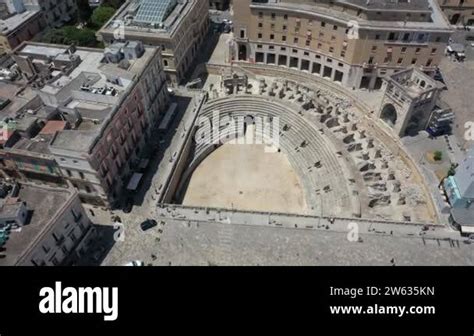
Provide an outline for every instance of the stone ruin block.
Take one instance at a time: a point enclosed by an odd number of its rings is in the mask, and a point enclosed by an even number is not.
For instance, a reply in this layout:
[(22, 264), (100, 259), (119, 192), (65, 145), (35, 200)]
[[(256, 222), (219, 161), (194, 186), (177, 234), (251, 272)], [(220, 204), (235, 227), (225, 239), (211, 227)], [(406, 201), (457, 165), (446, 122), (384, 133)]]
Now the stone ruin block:
[(382, 179), (381, 174), (382, 173), (376, 172), (366, 172), (362, 175), (364, 180), (364, 181), (368, 182), (373, 181), (378, 181)]
[(357, 157), (361, 159), (361, 160), (365, 160), (366, 161), (370, 159), (370, 157), (369, 152), (365, 151), (364, 151)]
[(339, 119), (337, 118), (333, 118), (329, 119), (326, 123), (326, 124), (328, 128), (332, 128), (335, 127), (340, 126), (339, 121)]
[(374, 140), (375, 139), (371, 138), (369, 140), (368, 138), (367, 144), (367, 148), (374, 148)]
[(355, 141), (354, 134), (352, 133), (348, 135), (343, 139), (343, 141), (346, 145), (347, 144), (353, 143)]
[(381, 158), (382, 156), (382, 150), (379, 148), (378, 147), (375, 151), (374, 158)]
[(371, 189), (378, 191), (383, 191), (383, 192), (387, 191), (387, 186), (385, 182), (378, 182), (371, 185), (370, 186)]
[(361, 172), (366, 172), (370, 170), (374, 170), (376, 167), (374, 163), (370, 162), (360, 162), (358, 165), (358, 170)]
[(406, 197), (401, 195), (400, 195), (397, 202), (397, 205), (405, 205), (406, 203)]
[(393, 180), (392, 186), (393, 184), (392, 192), (397, 193), (401, 192), (401, 184), (400, 182), (395, 180), (394, 182)]
[(380, 206), (386, 206), (391, 204), (391, 196), (386, 194), (374, 194), (376, 195), (371, 195), (369, 203), (369, 207), (372, 208)]
[(358, 151), (362, 150), (362, 144), (360, 143), (353, 143), (348, 146), (348, 151), (351, 152)]

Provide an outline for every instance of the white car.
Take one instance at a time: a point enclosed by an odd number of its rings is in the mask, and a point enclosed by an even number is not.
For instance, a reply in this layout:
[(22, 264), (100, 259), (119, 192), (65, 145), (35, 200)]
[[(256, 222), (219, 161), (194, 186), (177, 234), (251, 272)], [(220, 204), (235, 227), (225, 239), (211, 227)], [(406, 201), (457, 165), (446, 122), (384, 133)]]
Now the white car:
[(124, 265), (125, 266), (144, 266), (144, 262), (139, 260), (134, 260), (136, 261), (132, 261)]

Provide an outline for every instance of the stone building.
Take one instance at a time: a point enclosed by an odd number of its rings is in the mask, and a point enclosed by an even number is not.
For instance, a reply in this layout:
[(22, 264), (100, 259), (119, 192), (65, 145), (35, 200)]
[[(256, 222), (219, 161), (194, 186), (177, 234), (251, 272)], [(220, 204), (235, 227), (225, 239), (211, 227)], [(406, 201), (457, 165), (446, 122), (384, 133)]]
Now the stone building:
[(0, 0), (0, 54), (12, 51), (24, 41), (30, 40), (37, 34), (47, 27), (55, 28), (59, 27), (75, 18), (77, 14), (77, 5), (75, 0)]
[(433, 73), (441, 60), (451, 32), (450, 26), (435, 0), (398, 0), (390, 2), (379, 0), (353, 0), (345, 1), (315, 0), (241, 0), (233, 2), (234, 16), (235, 60), (286, 67), (296, 69), (329, 79), (351, 88), (380, 89), (383, 77), (414, 65), (419, 67), (428, 74)]
[(378, 113), (378, 117), (385, 121), (393, 130), (398, 135), (403, 136), (414, 133), (427, 128), (428, 123), (438, 101), (440, 92), (444, 86), (442, 83), (436, 81), (421, 71), (415, 68), (411, 68), (396, 73), (385, 78), (382, 87), (385, 93), (381, 103), (381, 107)]
[(229, 6), (229, 0), (209, 0), (209, 8), (211, 9), (220, 10), (224, 10), (228, 8)]
[(107, 45), (117, 41), (126, 41), (131, 40), (140, 41), (146, 45), (157, 46), (161, 48), (166, 77), (169, 82), (178, 83), (182, 80), (200, 51), (201, 46), (207, 33), (209, 24), (208, 13), (209, 4), (208, 0), (128, 0), (104, 26), (97, 34), (99, 39)]
[[(150, 137), (152, 128), (162, 120), (169, 100), (159, 48), (145, 47), (140, 43), (128, 42), (112, 45), (105, 50), (33, 43), (26, 43), (16, 50), (13, 56), (24, 77), (29, 78), (47, 114), (31, 115), (36, 131), (19, 134), (19, 140), (0, 150), (3, 169), (9, 176), (22, 179), (40, 179), (44, 181), (60, 183), (67, 179), (79, 192), (79, 196), (83, 202), (108, 206), (116, 204), (139, 162)], [(23, 121), (21, 114), (29, 115), (21, 110), (10, 115), (11, 120)]]
[[(18, 195), (0, 199), (0, 218), (13, 211), (21, 214), (28, 213), (25, 220), (0, 224), (0, 231), (8, 237), (0, 253), (0, 266), (52, 266), (72, 264), (83, 256), (87, 251), (89, 245), (95, 234), (95, 230), (90, 220), (87, 216), (81, 204), (77, 191), (71, 188), (59, 188), (40, 187), (36, 185), (21, 184)], [(11, 230), (20, 226), (22, 230)]]
[(438, 0), (439, 3), (450, 24), (454, 25), (473, 26), (474, 24), (474, 0)]

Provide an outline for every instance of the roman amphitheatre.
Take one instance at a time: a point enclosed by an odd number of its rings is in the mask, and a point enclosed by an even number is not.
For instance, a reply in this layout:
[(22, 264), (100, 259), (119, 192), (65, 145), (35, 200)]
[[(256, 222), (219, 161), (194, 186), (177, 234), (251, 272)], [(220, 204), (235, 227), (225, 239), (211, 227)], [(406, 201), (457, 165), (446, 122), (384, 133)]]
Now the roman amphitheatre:
[[(173, 203), (193, 207), (347, 218), (360, 218), (431, 223), (437, 223), (437, 215), (429, 192), (415, 162), (405, 151), (397, 136), (391, 133), (389, 128), (368, 106), (336, 84), (311, 79), (303, 74), (281, 73), (277, 70), (263, 67), (215, 67), (209, 66), (207, 79), (204, 86), (205, 102), (196, 112), (195, 121), (189, 137), (180, 168), (175, 170), (175, 187), (170, 190), (172, 196), (164, 195), (165, 203)], [(268, 151), (268, 146), (251, 140), (269, 138), (268, 129), (259, 127), (255, 120), (261, 118), (278, 119), (278, 140), (278, 147)], [(197, 134), (210, 134), (218, 130), (219, 141), (199, 141)], [(244, 120), (244, 129), (229, 127), (229, 120)], [(199, 123), (203, 119), (210, 120), (210, 123)], [(220, 119), (214, 122), (217, 113)], [(244, 140), (236, 144), (235, 139)]]

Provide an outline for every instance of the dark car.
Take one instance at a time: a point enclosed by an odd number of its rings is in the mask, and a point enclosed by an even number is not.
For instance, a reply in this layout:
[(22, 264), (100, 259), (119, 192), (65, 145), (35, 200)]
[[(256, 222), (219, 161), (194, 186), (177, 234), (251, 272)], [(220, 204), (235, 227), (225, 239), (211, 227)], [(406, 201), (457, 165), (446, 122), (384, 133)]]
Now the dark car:
[(126, 213), (130, 213), (132, 211), (134, 203), (133, 205), (133, 199), (127, 199), (127, 200), (123, 209), (123, 212)]
[(144, 231), (146, 231), (156, 226), (157, 226), (157, 222), (154, 220), (148, 219), (140, 224), (141, 229)]

